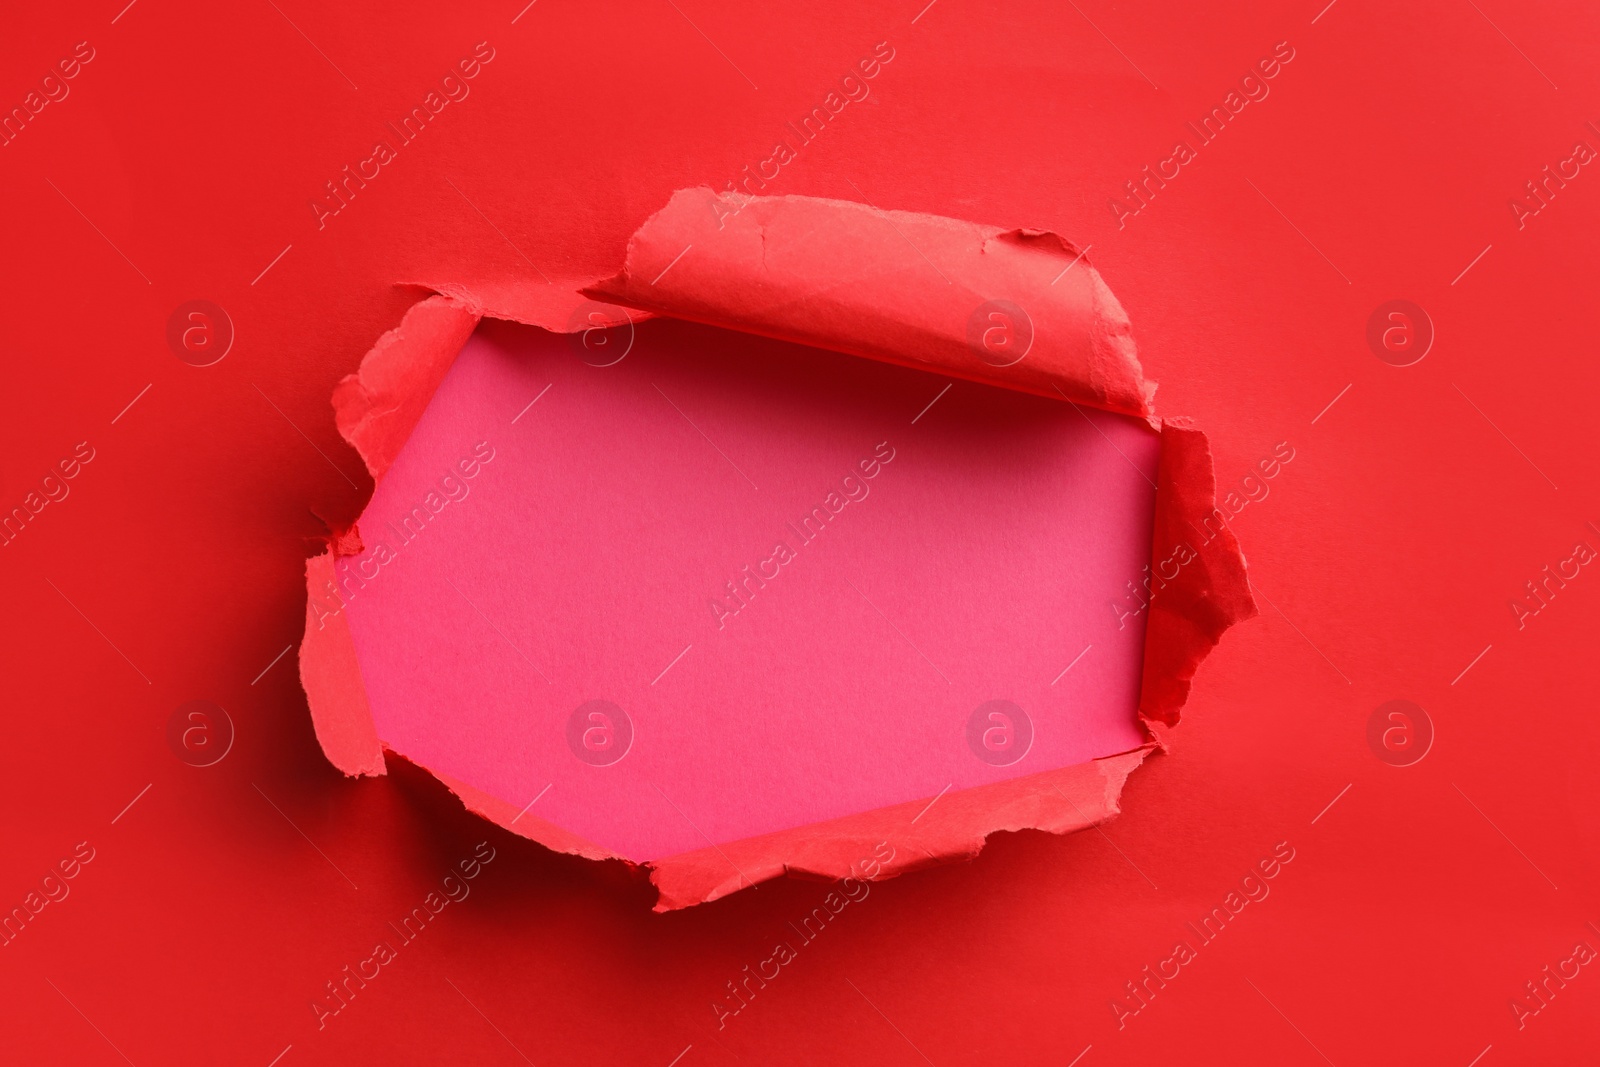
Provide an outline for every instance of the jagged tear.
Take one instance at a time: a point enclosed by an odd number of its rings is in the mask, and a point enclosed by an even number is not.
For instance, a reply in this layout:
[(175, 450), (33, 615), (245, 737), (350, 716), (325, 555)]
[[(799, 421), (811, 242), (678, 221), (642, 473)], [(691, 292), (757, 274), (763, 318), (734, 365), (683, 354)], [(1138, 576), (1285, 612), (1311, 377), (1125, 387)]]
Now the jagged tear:
[[(1212, 462), (1206, 436), (1183, 419), (1157, 419), (1152, 408), (1155, 385), (1141, 374), (1126, 313), (1083, 254), (1055, 233), (1002, 229), (962, 221), (804, 197), (732, 198), (697, 189), (681, 191), (634, 235), (619, 274), (568, 290), (482, 292), (441, 281), (384, 336), (333, 393), (337, 424), (377, 481), (384, 478), (480, 317), (497, 317), (568, 333), (576, 311), (591, 299), (613, 303), (600, 322), (661, 315), (898, 364), (1146, 419), (1161, 433), (1149, 604), (1139, 714), (1144, 721), (1175, 725), (1198, 666), (1229, 626), (1256, 614), (1238, 544), (1215, 510)], [(1116, 815), (1125, 778), (1156, 746), (1153, 742), (1131, 752), (940, 796), (932, 809), (927, 798), (650, 862), (660, 910), (689, 906), (790, 871), (831, 878), (861, 875), (856, 862), (882, 839), (897, 842), (893, 859), (874, 868), (876, 879), (976, 855), (990, 833), (1027, 828), (1066, 834)], [(340, 531), (325, 553), (307, 561), (307, 622), (299, 666), (319, 741), (330, 762), (351, 776), (385, 774), (383, 752), (345, 615), (327, 610), (336, 559), (362, 550), (353, 531)], [(623, 857), (458, 780), (433, 771), (473, 812), (554, 850), (599, 859)], [(994, 300), (1023, 312), (1030, 342), (1024, 357), (1005, 366), (981, 357), (970, 333), (972, 310)]]

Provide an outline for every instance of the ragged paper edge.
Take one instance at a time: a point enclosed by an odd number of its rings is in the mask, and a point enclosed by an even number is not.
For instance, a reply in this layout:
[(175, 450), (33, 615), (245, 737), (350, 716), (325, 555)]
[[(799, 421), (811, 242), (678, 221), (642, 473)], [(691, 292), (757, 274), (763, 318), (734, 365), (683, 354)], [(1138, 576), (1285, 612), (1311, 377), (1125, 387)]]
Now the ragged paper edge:
[(328, 612), (325, 602), (334, 586), (336, 549), (331, 549), (306, 561), (307, 603), (306, 628), (299, 655), (299, 673), (311, 713), (315, 733), (327, 759), (348, 777), (385, 774), (382, 748), (376, 730), (347, 617), (340, 611)]
[(1223, 512), (1216, 508), (1214, 466), (1208, 438), (1186, 418), (1161, 419), (1161, 453), (1159, 458), (1151, 561), (1140, 592), (1148, 606), (1139, 714), (1143, 722), (1176, 726), (1199, 666), (1229, 628), (1258, 614), (1247, 579), (1245, 558)]
[(685, 853), (652, 864), (651, 880), (658, 889), (657, 912), (675, 910), (714, 900), (748, 886), (785, 875), (878, 881), (934, 866), (976, 858), (992, 833), (1030, 829), (1065, 835), (1104, 822), (1120, 812), (1120, 796), (1128, 775), (1158, 746), (1151, 743), (1139, 749), (1033, 775), (912, 801), (806, 826)]
[[(474, 306), (456, 297), (435, 294), (408, 308), (400, 325), (384, 334), (364, 357), (357, 372), (340, 380), (332, 396), (336, 424), (342, 436), (359, 454), (376, 484), (381, 480), (404, 445), (481, 315)], [(385, 774), (383, 750), (376, 731), (347, 618), (336, 586), (334, 565), (339, 557), (361, 551), (359, 532), (353, 529), (331, 531), (327, 551), (306, 560), (306, 624), (299, 657), (301, 683), (306, 693), (316, 735), (329, 761), (348, 776)]]
[[(1139, 717), (1146, 724), (1176, 725), (1198, 666), (1228, 627), (1255, 614), (1239, 546), (1217, 512), (1211, 454), (1205, 435), (1183, 419), (1157, 420), (1150, 404), (1156, 387), (1140, 371), (1126, 314), (1081, 252), (1056, 235), (798, 197), (745, 199), (732, 223), (706, 208), (707, 190), (684, 190), (634, 235), (622, 273), (557, 292), (434, 283), (435, 294), (409, 309), (400, 326), (386, 333), (333, 394), (337, 425), (378, 481), (390, 467), (479, 319), (493, 316), (566, 333), (612, 318), (573, 318), (588, 296), (629, 306), (633, 322), (658, 314), (854, 354), (1145, 418), (1162, 433)], [(990, 833), (1028, 828), (1067, 834), (1118, 814), (1122, 783), (1154, 745), (1130, 753), (945, 795), (936, 802), (945, 812), (908, 840), (906, 856), (881, 866), (874, 879), (975, 856)], [(922, 800), (645, 863), (660, 894), (657, 911), (689, 906), (789, 872), (834, 879), (860, 875), (858, 846), (886, 840), (903, 814)], [(358, 530), (334, 531), (328, 552), (307, 562), (307, 629), (301, 652), (301, 674), (317, 735), (330, 761), (348, 776), (384, 774), (384, 759), (346, 619), (333, 585), (334, 561), (361, 550)], [(977, 295), (1031, 308), (1036, 343), (1018, 364), (995, 368), (975, 356), (964, 319), (948, 310)], [(461, 781), (430, 769), (474, 813), (556, 851), (597, 859), (627, 859)], [(943, 279), (912, 277), (881, 258), (884, 223), (938, 254)], [(768, 263), (768, 226), (803, 234), (827, 251), (776, 270)], [(667, 254), (680, 237), (707, 237), (707, 255), (663, 286), (693, 248)], [(704, 211), (744, 239), (721, 248), (697, 213)], [(1074, 315), (1077, 345), (1060, 345), (1047, 328)], [(738, 853), (741, 871), (731, 872), (724, 858)]]
[(384, 334), (364, 358), (357, 372), (343, 378), (334, 389), (333, 404), (339, 433), (358, 451), (375, 483), (382, 478), (397, 457), (459, 352), (481, 317), (463, 302), (446, 296), (434, 296), (409, 308), (399, 327)]

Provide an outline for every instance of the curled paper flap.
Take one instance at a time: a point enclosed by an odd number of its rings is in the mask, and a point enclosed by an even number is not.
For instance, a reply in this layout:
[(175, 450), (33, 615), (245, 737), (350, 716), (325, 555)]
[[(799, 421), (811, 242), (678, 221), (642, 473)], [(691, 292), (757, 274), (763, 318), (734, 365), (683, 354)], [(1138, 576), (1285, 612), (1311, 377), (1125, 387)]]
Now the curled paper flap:
[(806, 197), (756, 198), (719, 196), (706, 189), (681, 190), (631, 238), (624, 271), (589, 288), (591, 295), (635, 308), (1045, 396), (1064, 398), (1127, 415), (1149, 417), (1155, 386), (1142, 375), (1126, 313), (1080, 250), (1053, 232), (997, 227), (910, 212), (880, 211), (867, 205)]
[[(1148, 613), (1139, 715), (1143, 721), (1175, 725), (1199, 664), (1229, 626), (1255, 614), (1239, 546), (1215, 506), (1211, 453), (1204, 434), (1181, 419), (1157, 420), (1150, 404), (1156, 386), (1143, 378), (1122, 306), (1074, 246), (1052, 233), (1017, 230), (805, 197), (724, 199), (704, 190), (684, 190), (635, 234), (621, 273), (560, 293), (442, 283), (375, 346), (333, 394), (337, 424), (377, 480), (389, 469), (480, 316), (504, 317), (564, 333), (657, 314), (847, 353), (1148, 419), (1162, 431), (1151, 564), (1144, 582)], [(975, 856), (989, 834), (1003, 830), (1077, 831), (1116, 815), (1123, 782), (1156, 745), (1130, 752), (944, 795), (929, 810), (927, 798), (648, 862), (660, 895), (657, 911), (694, 905), (785, 873), (877, 879)], [(347, 775), (384, 774), (383, 743), (377, 735), (351, 636), (332, 582), (335, 559), (360, 550), (359, 534), (350, 530), (307, 564), (308, 607), (300, 669), (319, 740), (329, 760)], [(554, 850), (600, 860), (624, 857), (436, 769), (427, 768), (480, 816)], [(896, 847), (895, 857), (864, 873), (858, 861), (883, 840)], [(587, 297), (625, 306), (597, 310)]]

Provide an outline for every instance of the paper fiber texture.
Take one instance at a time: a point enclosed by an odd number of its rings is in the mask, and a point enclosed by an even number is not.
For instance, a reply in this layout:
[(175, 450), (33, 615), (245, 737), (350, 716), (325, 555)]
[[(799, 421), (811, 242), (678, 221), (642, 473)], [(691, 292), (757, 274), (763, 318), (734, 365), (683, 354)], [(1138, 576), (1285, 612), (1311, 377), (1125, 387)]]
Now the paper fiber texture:
[[(599, 338), (630, 349), (610, 366), (570, 338), (488, 323), (454, 360), (485, 306), (460, 292), (418, 304), (336, 394), (339, 423), (380, 483), (361, 525), (308, 565), (308, 613), (302, 672), (323, 749), (346, 774), (381, 773), (385, 746), (429, 769), (486, 818), (561, 851), (649, 864), (665, 909), (700, 902), (788, 870), (843, 877), (867, 837), (914, 832), (916, 844), (876, 876), (973, 854), (995, 829), (1080, 829), (1115, 813), (1122, 780), (1149, 748), (1134, 716), (1174, 723), (1196, 665), (1228, 625), (1253, 612), (1232, 534), (1205, 520), (1213, 497), (1209, 453), (1199, 431), (1153, 420), (1124, 315), (1089, 263), (1059, 238), (800, 198), (708, 206), (704, 190), (681, 193), (633, 239), (626, 269), (587, 293), (722, 330), (641, 320)], [(573, 742), (569, 720), (594, 700), (613, 736), (625, 725), (629, 748), (608, 764)], [(984, 345), (990, 305), (1009, 329), (1024, 315), (1028, 346), (1014, 362)], [(983, 740), (996, 721), (1028, 735), (1020, 758), (998, 760)], [(627, 321), (616, 309), (589, 309), (574, 325)], [(850, 359), (841, 352), (921, 370), (916, 374)]]

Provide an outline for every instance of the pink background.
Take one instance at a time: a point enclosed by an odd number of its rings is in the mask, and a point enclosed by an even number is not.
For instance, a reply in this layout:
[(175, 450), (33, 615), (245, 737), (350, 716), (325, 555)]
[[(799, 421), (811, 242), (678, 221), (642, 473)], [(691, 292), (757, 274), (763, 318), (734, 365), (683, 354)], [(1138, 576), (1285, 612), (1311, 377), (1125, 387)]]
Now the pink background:
[[(843, 355), (660, 320), (639, 326), (628, 356), (608, 368), (583, 363), (572, 338), (491, 322), (469, 342), (359, 523), (367, 551), (350, 562), (373, 580), (348, 582), (351, 624), (380, 737), (396, 751), (521, 807), (550, 787), (533, 812), (633, 860), (649, 859), (1126, 751), (1144, 741), (1135, 723), (1144, 616), (1121, 622), (1113, 608), (1148, 562), (1158, 439), (1143, 423), (979, 385), (941, 378)], [(633, 720), (634, 746), (619, 763), (599, 767), (576, 759), (565, 738), (568, 715), (592, 698), (615, 702)], [(997, 767), (976, 758), (966, 743), (967, 717), (989, 699), (1014, 700), (1033, 721), (1034, 744), (1016, 763)], [(495, 454), (412, 539), (399, 536), (400, 522), (483, 440)], [(733, 615), (718, 616), (710, 603), (745, 566), (762, 567), (780, 539), (797, 553)], [(856, 496), (808, 543), (792, 529), (851, 474)], [(867, 480), (856, 468), (886, 441), (894, 457)], [(383, 541), (395, 554), (382, 568), (369, 561)]]

